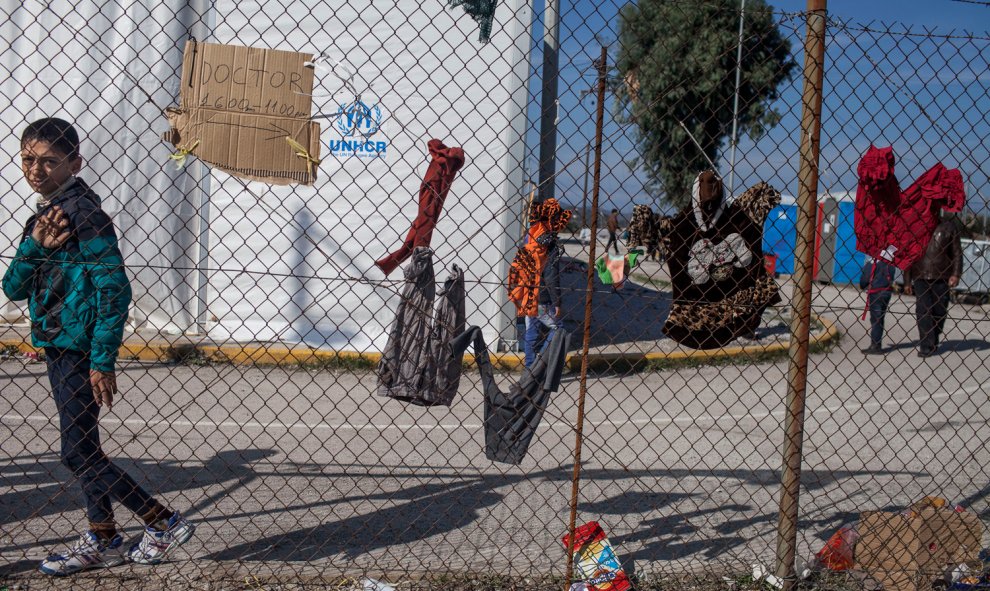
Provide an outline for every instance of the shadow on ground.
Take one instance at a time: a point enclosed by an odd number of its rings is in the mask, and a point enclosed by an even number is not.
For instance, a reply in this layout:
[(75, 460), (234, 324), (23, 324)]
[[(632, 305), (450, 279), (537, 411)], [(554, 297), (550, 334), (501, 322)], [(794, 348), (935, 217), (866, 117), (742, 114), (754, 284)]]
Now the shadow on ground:
[[(569, 485), (573, 467), (567, 465), (512, 474), (443, 475), (430, 468), (428, 482), (416, 469), (406, 474), (369, 474), (368, 467), (283, 462), (276, 466), (269, 459), (277, 453), (271, 449), (223, 450), (199, 465), (118, 458), (114, 460), (163, 498), (175, 498), (178, 491), (190, 504), (184, 512), (197, 522), (221, 526), (232, 520), (274, 519), (276, 532), (251, 540), (204, 540), (207, 560), (262, 561), (316, 561), (342, 555), (351, 559), (383, 548), (417, 545), (434, 536), (462, 535), (456, 532), (493, 513), (518, 486), (558, 488)], [(580, 517), (595, 516), (606, 520), (614, 531), (625, 532), (611, 537), (616, 546), (635, 542), (639, 549), (629, 551), (626, 560), (663, 561), (699, 555), (712, 560), (745, 546), (754, 528), (762, 529), (776, 522), (775, 505), (731, 504), (713, 505), (704, 490), (664, 491), (659, 482), (715, 479), (729, 486), (774, 490), (780, 478), (775, 470), (703, 469), (586, 469), (581, 476), (587, 491), (579, 507)], [(0, 502), (5, 533), (24, 538), (14, 523), (39, 517), (50, 523), (81, 507), (75, 484), (53, 454), (17, 456), (0, 470)], [(286, 478), (309, 477), (312, 488), (329, 491), (322, 497), (309, 500), (275, 495), (262, 510), (238, 510), (232, 514), (217, 514), (216, 503), (244, 488), (280, 490)], [(813, 492), (848, 480), (925, 476), (916, 472), (803, 470), (803, 488)], [(855, 516), (838, 511), (800, 524), (802, 530), (817, 529), (823, 538)], [(4, 545), (0, 552), (9, 553), (40, 547), (50, 548), (72, 540), (72, 532), (54, 532), (52, 538)], [(370, 491), (341, 492), (332, 483), (357, 477), (382, 480)], [(0, 567), (0, 577), (35, 569), (33, 562), (18, 560)], [(293, 529), (293, 514), (317, 515), (324, 521), (318, 525)], [(628, 487), (621, 493), (590, 499), (591, 491), (618, 483)], [(969, 504), (986, 504), (989, 488), (966, 497)], [(538, 495), (530, 498), (537, 504), (544, 502)], [(539, 507), (527, 506), (534, 515)]]

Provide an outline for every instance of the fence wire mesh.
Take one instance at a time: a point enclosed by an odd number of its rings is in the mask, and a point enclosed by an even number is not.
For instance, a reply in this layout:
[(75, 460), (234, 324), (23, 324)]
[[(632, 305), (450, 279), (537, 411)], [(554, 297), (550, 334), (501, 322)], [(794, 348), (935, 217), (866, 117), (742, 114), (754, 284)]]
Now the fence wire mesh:
[[(360, 589), (365, 576), (405, 589), (551, 589), (591, 575), (570, 572), (566, 538), (576, 525), (598, 522), (637, 588), (760, 588), (754, 563), (794, 584), (824, 588), (927, 588), (961, 563), (982, 577), (988, 511), (988, 234), (989, 36), (825, 17), (824, 70), (811, 202), (800, 201), (802, 109), (814, 107), (804, 89), (809, 13), (781, 11), (760, 0), (522, 2), (220, 0), (11, 2), (0, 9), (0, 150), (11, 157), (0, 170), (4, 280), (0, 420), (0, 589)], [(319, 157), (301, 146), (294, 154), (318, 166), (314, 184), (271, 184), (233, 176), (197, 157), (213, 146), (170, 144), (165, 108), (180, 106), (184, 48), (189, 40), (305, 53), (315, 80), (309, 119), (319, 123)], [(58, 141), (21, 137), (28, 124), (45, 116), (71, 121), (81, 134), (82, 178), (102, 200), (86, 210), (77, 190), (40, 202), (29, 184), (70, 161), (21, 164)], [(804, 395), (796, 534), (779, 529), (788, 391)], [(38, 572), (91, 564), (79, 534), (119, 531), (127, 563), (57, 579)], [(50, 250), (33, 243), (28, 217), (61, 202), (72, 234)], [(90, 370), (108, 370), (120, 388), (112, 407), (94, 407)], [(810, 334), (801, 336), (794, 289), (812, 278)], [(123, 329), (112, 318), (124, 294), (114, 236), (132, 294)], [(843, 571), (844, 546), (829, 539), (846, 526), (860, 540)], [(402, 245), (412, 225), (409, 257), (390, 273), (381, 260)], [(941, 497), (962, 512), (909, 509), (925, 496)], [(113, 223), (114, 237), (80, 212), (102, 207)], [(278, 67), (265, 63), (254, 80), (272, 85)], [(187, 526), (166, 521), (177, 510), (196, 530), (185, 544)], [(814, 228), (800, 227), (799, 208), (811, 205)], [(252, 151), (230, 132), (223, 149)], [(814, 257), (810, 267), (796, 255), (805, 239)], [(797, 556), (798, 566), (780, 563), (781, 547)], [(806, 374), (800, 371), (801, 346), (809, 352)], [(571, 215), (551, 212), (552, 197)]]

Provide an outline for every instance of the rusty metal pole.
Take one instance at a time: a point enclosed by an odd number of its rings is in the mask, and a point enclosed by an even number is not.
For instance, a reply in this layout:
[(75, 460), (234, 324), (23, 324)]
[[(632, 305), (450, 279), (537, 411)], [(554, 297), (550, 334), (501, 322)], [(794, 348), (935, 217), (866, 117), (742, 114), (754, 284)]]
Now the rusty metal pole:
[(590, 243), (587, 277), (579, 394), (575, 432), (576, 432), (569, 521), (564, 591), (568, 591), (574, 566), (573, 562), (576, 522), (581, 465), (581, 455), (583, 440), (583, 423), (587, 386), (588, 356), (589, 352), (596, 250), (602, 151), (608, 48), (603, 46), (598, 66), (598, 87), (594, 166), (592, 196), (591, 229), (592, 237)]
[(805, 408), (814, 256), (814, 245), (817, 214), (818, 167), (820, 136), (825, 44), (826, 0), (808, 0), (800, 152), (799, 187), (797, 202), (798, 213), (792, 300), (788, 384), (784, 422), (785, 429), (776, 557), (776, 573), (784, 582), (784, 591), (790, 591), (796, 581), (794, 577)]

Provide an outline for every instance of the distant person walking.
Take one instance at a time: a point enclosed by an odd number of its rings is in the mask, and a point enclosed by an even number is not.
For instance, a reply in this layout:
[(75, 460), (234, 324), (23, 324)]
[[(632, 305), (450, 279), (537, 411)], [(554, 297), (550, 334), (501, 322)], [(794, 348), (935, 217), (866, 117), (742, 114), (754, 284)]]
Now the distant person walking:
[(895, 267), (889, 262), (881, 258), (873, 259), (868, 258), (864, 266), (860, 283), (860, 287), (867, 290), (867, 302), (870, 320), (870, 345), (861, 351), (866, 354), (879, 354), (883, 352), (882, 345), (885, 315), (891, 299)]
[(950, 296), (949, 290), (957, 286), (962, 272), (962, 254), (959, 230), (951, 219), (943, 219), (935, 229), (922, 258), (915, 262), (905, 274), (905, 293), (916, 295), (916, 312), (919, 334), (919, 357), (928, 357), (936, 354), (946, 318)]
[(619, 254), (617, 233), (619, 229), (619, 213), (617, 209), (613, 209), (608, 217), (606, 222), (609, 235), (608, 242), (606, 246), (606, 253), (610, 246), (615, 248), (615, 254)]

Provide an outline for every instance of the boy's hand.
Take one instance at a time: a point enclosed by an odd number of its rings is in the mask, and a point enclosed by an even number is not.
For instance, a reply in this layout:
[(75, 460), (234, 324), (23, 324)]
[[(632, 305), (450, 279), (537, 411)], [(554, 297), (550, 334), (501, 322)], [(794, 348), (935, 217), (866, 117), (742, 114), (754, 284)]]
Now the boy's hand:
[(109, 411), (112, 407), (113, 397), (117, 390), (115, 375), (114, 371), (106, 372), (90, 369), (90, 379), (95, 401), (100, 406), (106, 406)]
[(54, 249), (63, 245), (68, 239), (70, 235), (68, 217), (59, 206), (54, 206), (43, 215), (38, 218), (32, 231), (32, 238), (44, 248), (49, 249)]

